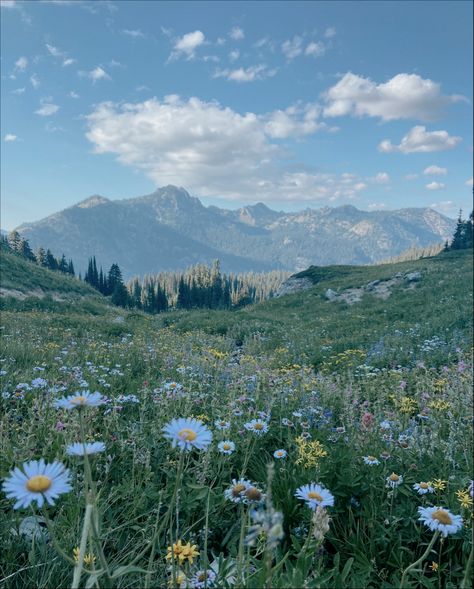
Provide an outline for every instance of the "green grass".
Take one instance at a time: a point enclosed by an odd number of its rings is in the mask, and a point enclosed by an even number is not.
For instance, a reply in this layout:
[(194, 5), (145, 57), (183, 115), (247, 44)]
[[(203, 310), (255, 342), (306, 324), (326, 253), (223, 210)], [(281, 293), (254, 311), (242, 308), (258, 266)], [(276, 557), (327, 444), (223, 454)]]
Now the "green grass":
[[(114, 308), (89, 295), (67, 302), (29, 300), (30, 308), (3, 308), (0, 392), (0, 478), (29, 460), (61, 461), (71, 472), (72, 490), (59, 496), (53, 507), (12, 510), (13, 501), (0, 492), (0, 587), (71, 587), (74, 573), (73, 548), (79, 545), (89, 496), (96, 526), (88, 532), (87, 551), (95, 556), (94, 570), (83, 572), (80, 586), (121, 589), (161, 588), (172, 584), (173, 570), (166, 558), (167, 548), (178, 539), (198, 545), (199, 557), (181, 567), (189, 580), (210, 563), (218, 569), (217, 588), (228, 589), (230, 578), (238, 576), (236, 587), (296, 589), (399, 588), (403, 571), (421, 556), (434, 535), (417, 519), (419, 506), (442, 506), (463, 517), (464, 528), (440, 542), (408, 578), (402, 589), (470, 587), (469, 558), (472, 548), (472, 520), (469, 506), (463, 507), (459, 499), (472, 477), (472, 253), (462, 252), (402, 264), (365, 267), (310, 268), (306, 273), (316, 282), (312, 289), (233, 312), (171, 312), (157, 317)], [(282, 514), (284, 535), (272, 549), (261, 534), (253, 547), (242, 544), (250, 526), (248, 509), (225, 498), (224, 491), (241, 475), (270, 495), (267, 504)], [(423, 277), (415, 290), (397, 287), (386, 302), (369, 296), (353, 306), (325, 301), (325, 289), (341, 290), (410, 271), (420, 271)], [(175, 417), (199, 417), (214, 434), (209, 450), (180, 454), (163, 435), (163, 427)], [(334, 495), (334, 506), (327, 509), (331, 520), (322, 540), (312, 534), (312, 511), (293, 495), (298, 486), (318, 482)], [(105, 395), (110, 402), (98, 408), (66, 411), (54, 408), (53, 400), (87, 388)], [(50, 542), (31, 542), (19, 529), (26, 516), (44, 516), (50, 520)], [(107, 451), (90, 457), (90, 474), (83, 459), (66, 455), (66, 445), (80, 441), (104, 441)], [(446, 481), (435, 493), (420, 497), (412, 485), (437, 479)], [(265, 414), (269, 431), (260, 437), (245, 428), (245, 423)], [(236, 443), (236, 451), (229, 456), (219, 453), (217, 443), (226, 438)], [(300, 441), (305, 431), (324, 450), (318, 456)], [(387, 485), (387, 478), (393, 471), (404, 478), (394, 493)], [(275, 460), (272, 453), (281, 447), (289, 453), (285, 460)], [(379, 458), (377, 466), (366, 466), (362, 457), (371, 455)], [(229, 430), (219, 430), (213, 423), (223, 419), (231, 423)], [(97, 494), (86, 493), (93, 480)], [(136, 402), (126, 401), (122, 395), (135, 395)], [(379, 426), (384, 421), (391, 423), (388, 432)]]

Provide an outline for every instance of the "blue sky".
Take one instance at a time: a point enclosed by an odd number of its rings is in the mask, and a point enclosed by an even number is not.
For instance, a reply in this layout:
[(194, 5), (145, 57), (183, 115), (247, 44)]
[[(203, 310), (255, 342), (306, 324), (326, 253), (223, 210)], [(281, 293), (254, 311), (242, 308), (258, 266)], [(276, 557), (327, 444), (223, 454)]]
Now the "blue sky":
[(470, 211), (472, 196), (472, 2), (233, 2), (25, 1), (1, 0), (2, 147), (2, 227), (8, 229), (46, 216), (96, 193), (114, 199), (148, 194), (160, 185), (177, 184), (207, 203), (232, 208), (261, 201), (283, 211), (350, 203), (367, 211), (429, 205), (453, 217), (460, 207)]

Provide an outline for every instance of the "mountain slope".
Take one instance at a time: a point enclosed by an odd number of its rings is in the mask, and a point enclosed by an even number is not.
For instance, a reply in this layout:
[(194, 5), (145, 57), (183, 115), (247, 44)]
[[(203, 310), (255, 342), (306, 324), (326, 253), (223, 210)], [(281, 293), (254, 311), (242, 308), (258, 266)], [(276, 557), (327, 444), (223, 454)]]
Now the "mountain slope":
[[(373, 366), (389, 367), (392, 361), (396, 364), (412, 364), (419, 360), (435, 361), (436, 357), (457, 356), (456, 347), (468, 349), (472, 342), (473, 255), (470, 250), (443, 253), (434, 257), (404, 262), (363, 267), (344, 266), (312, 267), (294, 277), (310, 279), (312, 287), (236, 311), (179, 313), (160, 318), (170, 329), (186, 331), (201, 329), (211, 333), (225, 333), (239, 341), (251, 341), (255, 338), (269, 349), (283, 347), (296, 363), (307, 361), (317, 365), (348, 350), (359, 349)], [(374, 281), (390, 283), (399, 274), (399, 279), (392, 282), (388, 299), (366, 288), (360, 301), (350, 304), (341, 298), (331, 302), (326, 295), (328, 289), (340, 293), (365, 286)], [(411, 281), (409, 275), (415, 273), (421, 274), (416, 281)]]
[(424, 246), (444, 240), (452, 234), (455, 222), (430, 209), (404, 209), (397, 211), (364, 212), (350, 206), (306, 210), (294, 213), (277, 212), (260, 203), (233, 211), (212, 206), (206, 207), (196, 198), (191, 197), (184, 189), (168, 186), (142, 197), (111, 201), (97, 195), (37, 222), (23, 225), (17, 228), (35, 248), (41, 245), (73, 259), (76, 267), (83, 270), (90, 255), (96, 255), (100, 263), (107, 267), (117, 261), (127, 277), (164, 270), (183, 269), (189, 265), (219, 258), (225, 271), (260, 271), (272, 269), (302, 270), (312, 264), (366, 264), (395, 255), (413, 246)]

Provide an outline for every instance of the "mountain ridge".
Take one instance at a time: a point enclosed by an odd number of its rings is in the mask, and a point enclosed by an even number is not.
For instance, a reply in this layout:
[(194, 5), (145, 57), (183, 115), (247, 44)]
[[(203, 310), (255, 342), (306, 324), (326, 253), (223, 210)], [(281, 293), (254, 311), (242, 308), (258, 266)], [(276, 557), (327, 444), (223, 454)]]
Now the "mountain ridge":
[(184, 188), (168, 185), (143, 196), (113, 200), (95, 194), (72, 206), (35, 222), (22, 224), (17, 229), (35, 248), (41, 246), (63, 252), (74, 260), (76, 268), (85, 268), (89, 256), (96, 255), (99, 263), (106, 267), (115, 262), (119, 263), (126, 277), (174, 269), (182, 269), (192, 264), (209, 262), (218, 257), (225, 271), (263, 271), (272, 269), (301, 270), (311, 265), (372, 263), (399, 253), (413, 246), (425, 246), (442, 241), (451, 236), (456, 222), (429, 208), (408, 208), (392, 211), (363, 211), (349, 204), (338, 207), (307, 208), (296, 212), (275, 211), (263, 203), (245, 206), (235, 210), (203, 205), (199, 199), (190, 195)]

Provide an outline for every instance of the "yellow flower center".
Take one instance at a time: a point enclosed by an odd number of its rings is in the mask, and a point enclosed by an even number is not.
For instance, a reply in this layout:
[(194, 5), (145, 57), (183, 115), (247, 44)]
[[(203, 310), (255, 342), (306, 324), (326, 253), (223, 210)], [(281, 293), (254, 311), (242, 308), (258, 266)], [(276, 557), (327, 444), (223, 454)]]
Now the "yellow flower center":
[(224, 443), (223, 445), (223, 449), (226, 450), (226, 451), (231, 449), (231, 448), (230, 444)]
[(178, 432), (178, 436), (181, 440), (186, 441), (192, 442), (196, 439), (197, 435), (195, 431), (188, 428), (184, 428)]
[(308, 494), (308, 498), (310, 499), (314, 499), (318, 501), (322, 501), (323, 499), (323, 497), (318, 493), (314, 491), (310, 491)]
[(26, 488), (31, 492), (35, 492), (40, 493), (47, 491), (51, 487), (52, 481), (51, 479), (43, 475), (36, 475), (29, 479), (26, 484)]
[(422, 482), (419, 484), (420, 488), (424, 489), (428, 489), (429, 486), (428, 483), (424, 482)]
[(264, 426), (263, 425), (262, 423), (257, 423), (254, 425), (254, 429), (258, 430), (262, 430)]
[(70, 403), (76, 405), (82, 405), (86, 404), (87, 400), (88, 399), (84, 396), (80, 396), (82, 395), (78, 396), (77, 396), (70, 400)]
[(277, 454), (277, 456), (282, 456), (285, 454), (281, 451), (278, 451)]
[(449, 514), (446, 510), (440, 509), (439, 509), (431, 514), (432, 519), (439, 521), (441, 524), (448, 525), (452, 524), (452, 520)]
[(245, 494), (248, 499), (250, 500), (257, 501), (261, 499), (262, 498), (262, 494), (258, 489), (254, 487), (250, 487), (250, 488), (246, 490)]
[(235, 485), (232, 490), (232, 495), (235, 497), (239, 496), (244, 490), (245, 492), (246, 487), (244, 484), (240, 483), (240, 484)]
[(399, 476), (394, 473), (392, 473), (389, 478), (390, 478), (391, 481), (395, 482), (399, 481)]
[(373, 456), (369, 456), (366, 458), (370, 461), (374, 461), (377, 459)]

